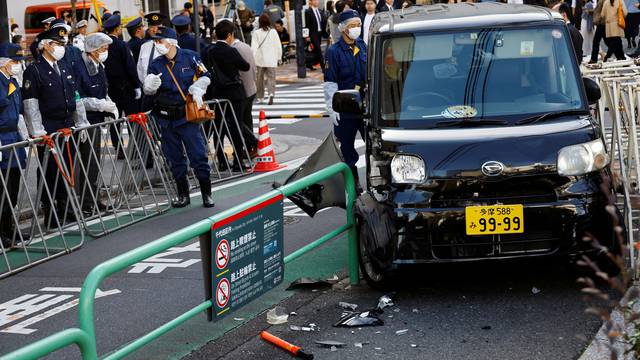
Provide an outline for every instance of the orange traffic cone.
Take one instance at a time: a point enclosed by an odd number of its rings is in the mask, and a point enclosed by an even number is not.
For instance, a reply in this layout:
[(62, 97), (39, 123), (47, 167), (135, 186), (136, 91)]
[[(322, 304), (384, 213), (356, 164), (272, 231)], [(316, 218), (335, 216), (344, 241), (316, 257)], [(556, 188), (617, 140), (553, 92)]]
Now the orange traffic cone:
[(254, 172), (266, 172), (275, 170), (286, 167), (286, 165), (280, 165), (276, 160), (270, 136), (267, 122), (265, 112), (261, 110), (259, 114), (259, 126), (258, 149), (258, 155), (255, 160)]

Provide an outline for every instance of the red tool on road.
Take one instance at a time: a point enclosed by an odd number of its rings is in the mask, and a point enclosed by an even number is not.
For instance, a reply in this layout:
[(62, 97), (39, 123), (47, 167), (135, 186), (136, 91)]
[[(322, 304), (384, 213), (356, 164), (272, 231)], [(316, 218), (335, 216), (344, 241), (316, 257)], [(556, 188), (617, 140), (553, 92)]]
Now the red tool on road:
[(271, 334), (266, 331), (261, 331), (260, 336), (263, 339), (289, 352), (293, 355), (298, 358), (305, 359), (312, 359), (314, 358), (313, 354), (306, 353), (298, 346), (292, 344)]

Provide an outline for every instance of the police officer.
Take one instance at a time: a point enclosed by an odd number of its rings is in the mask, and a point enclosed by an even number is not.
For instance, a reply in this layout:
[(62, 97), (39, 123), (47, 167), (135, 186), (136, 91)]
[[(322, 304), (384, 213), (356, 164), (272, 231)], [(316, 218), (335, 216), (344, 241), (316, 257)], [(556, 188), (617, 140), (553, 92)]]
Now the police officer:
[[(147, 74), (148, 69), (152, 61), (156, 58), (160, 56), (155, 50), (154, 43), (153, 41), (147, 41), (141, 46), (139, 58), (137, 64), (137, 71), (138, 77), (141, 83), (143, 82)], [(157, 13), (149, 13), (144, 16), (147, 21), (148, 28), (147, 29), (147, 34), (145, 39), (150, 40), (157, 33), (162, 22), (166, 17), (165, 15)]]
[[(20, 75), (22, 68), (21, 62), (23, 59), (21, 47), (17, 44), (3, 43), (0, 47), (0, 145), (7, 145), (26, 140), (28, 136), (22, 115), (22, 104), (19, 84), (14, 77)], [(0, 155), (0, 170), (5, 186), (0, 196), (0, 237), (3, 249), (7, 250), (13, 245), (15, 224), (12, 208), (16, 208), (20, 184), (20, 172), (19, 167), (25, 168), (26, 154), (24, 148), (20, 148), (16, 152), (4, 151)], [(28, 236), (24, 234), (22, 240), (27, 240)], [(19, 239), (20, 235), (17, 235), (15, 239)]]
[[(103, 33), (94, 33), (86, 36), (84, 43), (85, 51), (82, 55), (82, 62), (76, 63), (74, 69), (78, 91), (86, 112), (89, 123), (93, 125), (101, 123), (108, 119), (118, 119), (118, 110), (116, 105), (108, 96), (107, 78), (103, 65), (109, 55), (108, 49), (113, 40), (107, 35)], [(79, 193), (82, 211), (90, 217), (93, 213), (98, 181), (101, 152), (101, 127), (93, 127), (87, 130), (87, 135), (92, 141), (81, 143), (79, 148), (83, 165), (80, 169), (85, 172), (79, 177)]]
[(80, 20), (76, 25), (76, 29), (77, 33), (73, 38), (73, 46), (77, 47), (80, 51), (84, 51), (84, 41), (86, 34), (88, 24), (87, 20)]
[(333, 111), (332, 106), (333, 96), (337, 90), (360, 90), (366, 79), (366, 46), (360, 37), (361, 21), (358, 13), (354, 10), (345, 10), (339, 15), (341, 38), (327, 50), (324, 78), (324, 87), (325, 99), (328, 112), (334, 123), (334, 133), (339, 142), (344, 161), (349, 165), (357, 179), (358, 175), (356, 166), (359, 156), (355, 148), (355, 138), (358, 131), (364, 139), (364, 127), (363, 120), (354, 114), (340, 114)]
[[(81, 57), (82, 51), (78, 47), (74, 46), (67, 35), (65, 39), (66, 46), (64, 58), (63, 59), (72, 70), (73, 70), (75, 64), (81, 61)], [(51, 24), (51, 28), (64, 28), (68, 35), (71, 31), (71, 27), (65, 23), (64, 19), (55, 19)]]
[[(63, 60), (66, 47), (67, 31), (65, 27), (52, 28), (38, 35), (40, 41), (38, 46), (41, 54), (36, 60), (27, 67), (24, 73), (23, 98), (25, 121), (30, 134), (36, 138), (56, 131), (60, 129), (74, 126), (81, 128), (88, 125), (83, 104), (79, 97), (76, 86), (75, 78), (71, 69)], [(59, 173), (56, 163), (47, 149), (43, 146), (39, 148), (38, 156), (46, 173), (45, 180), (52, 197), (55, 202), (51, 202), (46, 192), (41, 193), (45, 212), (45, 219), (49, 219), (54, 208), (61, 223), (63, 218), (73, 220), (73, 214), (65, 213), (67, 209), (67, 194), (60, 178), (56, 183)], [(58, 145), (61, 149), (65, 138), (60, 137)]]
[(199, 181), (204, 207), (213, 207), (214, 203), (211, 195), (210, 170), (207, 154), (207, 146), (199, 124), (187, 122), (185, 117), (184, 100), (176, 84), (176, 80), (180, 85), (180, 90), (186, 95), (191, 94), (196, 103), (201, 104), (207, 88), (211, 82), (209, 73), (201, 62), (198, 54), (187, 49), (182, 49), (177, 46), (177, 35), (173, 29), (162, 27), (154, 37), (156, 50), (161, 56), (153, 61), (149, 69), (149, 73), (145, 78), (143, 89), (146, 95), (153, 96), (153, 114), (161, 130), (163, 152), (169, 164), (178, 189), (178, 199), (172, 206), (183, 207), (190, 203), (189, 186), (187, 179), (187, 160), (183, 152), (184, 148), (189, 159), (189, 163)]
[[(174, 26), (177, 33), (178, 41), (178, 46), (183, 49), (188, 49), (196, 52), (196, 39), (195, 35), (191, 31), (191, 22), (190, 18), (184, 15), (178, 15), (172, 18), (171, 22)], [(207, 46), (203, 39), (199, 39), (200, 45), (200, 50), (204, 49)]]
[(136, 65), (139, 58), (141, 46), (148, 40), (145, 37), (145, 32), (141, 16), (134, 19), (128, 22), (125, 26), (131, 38), (128, 43), (130, 49), (133, 55)]
[[(110, 17), (103, 24), (105, 31), (111, 38), (112, 42), (109, 46), (109, 56), (104, 63), (109, 89), (108, 93), (110, 97), (117, 105), (118, 109), (128, 115), (134, 114), (140, 112), (140, 105), (139, 101), (142, 96), (140, 82), (136, 73), (135, 62), (132, 54), (127, 44), (119, 38), (122, 33), (121, 20), (120, 15), (113, 15)], [(119, 129), (118, 126), (110, 126), (110, 132), (112, 144), (118, 151), (118, 158), (123, 160), (124, 156), (123, 148), (120, 145)]]

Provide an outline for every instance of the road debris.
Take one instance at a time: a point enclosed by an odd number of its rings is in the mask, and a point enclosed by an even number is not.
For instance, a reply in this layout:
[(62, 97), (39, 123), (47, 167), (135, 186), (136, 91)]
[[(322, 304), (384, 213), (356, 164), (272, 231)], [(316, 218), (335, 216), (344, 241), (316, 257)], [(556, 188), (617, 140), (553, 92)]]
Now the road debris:
[(375, 326), (379, 326), (384, 325), (384, 322), (376, 315), (371, 311), (367, 311), (359, 313), (357, 312), (342, 314), (345, 315), (337, 323), (332, 326), (336, 327), (354, 327)]
[(278, 347), (287, 351), (297, 358), (306, 359), (312, 359), (314, 358), (313, 354), (307, 353), (303, 351), (303, 349), (298, 346), (292, 344), (269, 333), (265, 331), (261, 331), (260, 337), (266, 341)]
[(328, 278), (325, 280), (331, 283), (335, 283), (339, 281), (339, 277), (335, 274), (330, 278)]
[(363, 348), (363, 344), (364, 345), (370, 344), (367, 342), (357, 342), (359, 343), (354, 343), (354, 346), (358, 348)]
[(304, 326), (290, 325), (290, 330), (295, 331), (302, 331), (309, 332), (318, 330), (318, 328), (316, 324), (312, 323), (310, 324), (307, 325), (309, 326)]
[(411, 312), (415, 313), (419, 313), (419, 310), (416, 308), (415, 308), (411, 310), (413, 311)]
[(337, 347), (336, 346), (332, 346), (331, 349), (332, 352), (336, 352), (337, 351)]
[(318, 345), (326, 347), (343, 347), (347, 344), (344, 343), (332, 340), (318, 340), (314, 342)]
[(492, 328), (491, 326), (487, 325), (485, 326), (484, 326), (480, 329), (485, 330), (491, 330)]
[(394, 333), (396, 333), (396, 335), (403, 335), (407, 333), (408, 331), (408, 329), (400, 329), (402, 330), (398, 330)]
[(381, 313), (384, 308), (390, 307), (395, 305), (393, 301), (392, 296), (396, 294), (392, 293), (391, 294), (387, 294), (382, 296), (378, 299), (378, 303), (376, 308), (375, 311)]
[(314, 279), (316, 278), (301, 277), (290, 283), (289, 287), (286, 288), (286, 290), (304, 289), (308, 289), (317, 290), (321, 288), (329, 288), (332, 284), (326, 280)]
[(338, 305), (342, 308), (353, 311), (357, 311), (356, 310), (358, 306), (359, 305), (345, 302), (339, 302)]
[(535, 287), (534, 288), (533, 286), (531, 291), (534, 295), (540, 293), (541, 291), (541, 290)]
[(282, 324), (287, 322), (289, 316), (284, 308), (285, 307), (277, 306), (267, 312), (267, 323), (274, 325)]
[(415, 344), (411, 344), (412, 349), (413, 348), (416, 348), (418, 346)]
[(234, 318), (234, 321), (245, 321), (245, 318)]

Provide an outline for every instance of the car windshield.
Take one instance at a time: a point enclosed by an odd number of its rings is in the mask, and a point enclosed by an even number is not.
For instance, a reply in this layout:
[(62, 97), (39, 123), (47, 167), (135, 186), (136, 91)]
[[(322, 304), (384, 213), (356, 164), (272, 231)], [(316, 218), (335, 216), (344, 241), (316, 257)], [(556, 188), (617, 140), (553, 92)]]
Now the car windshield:
[(461, 120), (495, 123), (514, 124), (520, 119), (541, 114), (586, 109), (580, 90), (567, 32), (563, 26), (519, 28), (496, 28), (432, 34), (415, 34), (385, 39), (382, 43), (383, 58), (379, 70), (380, 85), (378, 95), (381, 126), (417, 128), (428, 128)]

